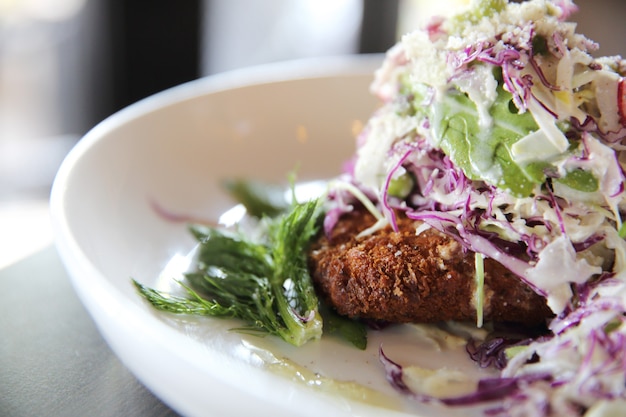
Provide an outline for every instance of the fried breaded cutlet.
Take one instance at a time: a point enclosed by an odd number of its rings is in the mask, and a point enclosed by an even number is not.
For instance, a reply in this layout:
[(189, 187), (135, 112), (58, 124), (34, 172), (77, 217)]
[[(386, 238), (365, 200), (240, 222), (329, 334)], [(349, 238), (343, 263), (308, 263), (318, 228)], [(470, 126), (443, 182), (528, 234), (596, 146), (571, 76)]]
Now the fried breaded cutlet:
[[(465, 251), (456, 240), (434, 229), (428, 229), (416, 235), (416, 227), (419, 223), (404, 217), (398, 219), (398, 233), (389, 227), (357, 240), (356, 234), (375, 223), (374, 217), (363, 209), (357, 209), (342, 216), (329, 237), (322, 235), (314, 242), (309, 253), (309, 267), (318, 292), (339, 314), (355, 318), (395, 323), (427, 323), (446, 321), (476, 321), (474, 253)], [(494, 260), (484, 259), (484, 321), (517, 323), (530, 326), (544, 323), (551, 314), (544, 298), (537, 294), (516, 276)]]

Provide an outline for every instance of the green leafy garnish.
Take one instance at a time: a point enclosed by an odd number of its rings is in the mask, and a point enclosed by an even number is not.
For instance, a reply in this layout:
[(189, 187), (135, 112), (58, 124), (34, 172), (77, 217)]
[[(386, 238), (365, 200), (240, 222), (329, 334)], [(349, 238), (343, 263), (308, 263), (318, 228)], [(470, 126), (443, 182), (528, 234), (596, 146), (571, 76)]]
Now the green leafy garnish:
[(513, 194), (520, 197), (530, 195), (536, 184), (544, 182), (545, 176), (538, 178), (535, 171), (526, 172), (524, 167), (515, 163), (511, 155), (510, 148), (516, 141), (538, 128), (530, 112), (520, 113), (512, 112), (510, 108), (511, 94), (499, 87), (497, 98), (489, 110), (493, 121), (492, 126), (486, 128), (479, 126), (479, 118), (476, 106), (467, 95), (455, 90), (445, 94), (439, 109), (435, 110), (442, 115), (437, 120), (438, 124), (434, 130), (441, 147), (454, 163), (462, 169), (467, 177), (473, 180), (482, 180), (503, 189), (508, 189)]
[(388, 189), (389, 195), (403, 199), (407, 197), (413, 189), (415, 182), (413, 176), (409, 173), (405, 173), (395, 178), (391, 179)]
[(289, 207), (285, 197), (285, 189), (278, 185), (265, 183), (258, 181), (235, 179), (223, 181), (224, 188), (232, 195), (234, 199), (243, 204), (246, 210), (249, 215), (257, 218), (261, 218), (265, 216), (274, 217), (285, 212)]
[(571, 188), (579, 191), (588, 192), (594, 192), (598, 190), (599, 186), (597, 178), (590, 172), (579, 168), (568, 172), (564, 177), (558, 179), (558, 181), (567, 186)]
[(278, 336), (295, 346), (299, 346), (322, 335), (322, 331), (340, 336), (362, 350), (367, 345), (367, 334), (365, 326), (361, 323), (338, 315), (319, 303), (307, 266), (307, 248), (318, 231), (323, 212), (318, 200), (288, 205), (285, 189), (276, 185), (240, 180), (226, 182), (227, 189), (256, 217), (261, 218), (266, 228), (266, 233), (262, 242), (252, 241), (239, 233), (200, 225), (190, 225), (190, 231), (199, 243), (196, 270), (185, 275), (185, 280), (179, 282), (186, 296), (176, 296), (153, 289), (133, 280), (138, 291), (151, 305), (160, 310), (172, 313), (237, 318), (248, 324), (233, 330), (251, 333), (265, 333)]
[(338, 335), (343, 339), (349, 342), (356, 347), (363, 350), (367, 347), (367, 328), (365, 324), (340, 315), (328, 306), (321, 304), (320, 307), (320, 312), (323, 318), (324, 324), (324, 332), (328, 334), (334, 334)]
[(617, 330), (621, 327), (623, 323), (622, 321), (617, 319), (613, 319), (605, 324), (604, 329), (605, 334), (609, 334)]
[(508, 2), (507, 0), (474, 0), (471, 8), (463, 13), (459, 13), (451, 17), (453, 31), (460, 32), (461, 28), (467, 25), (475, 25), (483, 18), (492, 16), (495, 14), (500, 12), (505, 9)]
[(187, 283), (180, 282), (189, 297), (176, 297), (146, 287), (134, 280), (137, 289), (156, 309), (176, 313), (239, 318), (250, 324), (244, 330), (253, 331), (260, 330), (275, 335), (296, 346), (300, 346), (310, 340), (321, 337), (323, 324), (318, 308), (318, 300), (307, 267), (307, 246), (318, 230), (321, 211), (317, 199), (303, 204), (295, 204), (290, 212), (275, 219), (268, 228), (267, 242), (259, 243), (251, 242), (236, 234), (199, 226), (192, 227), (192, 232), (199, 241), (198, 270), (186, 275)]
[(533, 55), (546, 55), (549, 51), (548, 43), (546, 38), (543, 36), (539, 35), (535, 35), (532, 40), (532, 47)]
[[(404, 93), (413, 98), (412, 112), (421, 114), (433, 122), (433, 132), (438, 145), (463, 172), (469, 179), (483, 181), (509, 192), (517, 197), (527, 197), (533, 193), (536, 186), (545, 183), (548, 173), (556, 170), (550, 159), (534, 160), (519, 164), (513, 157), (511, 149), (519, 140), (540, 129), (530, 111), (520, 113), (512, 102), (512, 95), (504, 90), (500, 81), (497, 91), (497, 98), (489, 109), (489, 115), (493, 121), (489, 127), (480, 126), (478, 110), (475, 103), (464, 93), (456, 89), (451, 89), (443, 95), (440, 103), (435, 106), (421, 106), (427, 93), (427, 86), (403, 84)], [(596, 192), (599, 186), (598, 179), (589, 171), (581, 169), (573, 169), (557, 181), (573, 189), (584, 192)], [(573, 142), (567, 152), (575, 152), (577, 147)]]
[(505, 355), (507, 360), (511, 360), (517, 355), (527, 350), (529, 346), (525, 345), (520, 345), (516, 346), (512, 346), (505, 349)]

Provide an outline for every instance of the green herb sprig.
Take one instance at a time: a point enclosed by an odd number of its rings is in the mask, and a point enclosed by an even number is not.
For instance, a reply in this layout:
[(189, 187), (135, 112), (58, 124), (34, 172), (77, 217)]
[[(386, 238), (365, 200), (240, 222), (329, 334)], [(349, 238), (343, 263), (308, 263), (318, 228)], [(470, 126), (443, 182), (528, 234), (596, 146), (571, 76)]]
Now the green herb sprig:
[(157, 309), (173, 313), (240, 318), (251, 325), (245, 329), (251, 331), (262, 331), (275, 335), (296, 346), (300, 346), (312, 339), (321, 338), (323, 323), (318, 308), (318, 301), (307, 267), (306, 257), (308, 245), (317, 232), (322, 212), (316, 199), (306, 203), (295, 204), (290, 212), (277, 218), (268, 228), (268, 243), (253, 243), (237, 234), (202, 226), (191, 226), (191, 232), (199, 242), (199, 251), (196, 271), (185, 275), (186, 282), (180, 282), (188, 297), (177, 297), (152, 289), (133, 281), (140, 294)]
[(224, 181), (224, 188), (240, 203), (244, 205), (249, 216), (259, 219), (267, 230), (262, 242), (253, 241), (243, 234), (234, 231), (192, 224), (189, 229), (199, 243), (195, 271), (185, 274), (185, 279), (179, 282), (186, 296), (176, 296), (153, 289), (133, 280), (138, 292), (156, 309), (172, 313), (237, 318), (245, 321), (246, 325), (232, 330), (251, 333), (275, 335), (296, 346), (300, 346), (310, 340), (320, 338), (323, 332), (339, 336), (361, 350), (367, 347), (367, 332), (365, 324), (339, 315), (329, 307), (319, 303), (307, 265), (308, 246), (318, 233), (323, 215), (320, 199), (302, 203), (296, 202), (293, 178), (290, 203), (284, 188), (256, 181), (240, 180)]

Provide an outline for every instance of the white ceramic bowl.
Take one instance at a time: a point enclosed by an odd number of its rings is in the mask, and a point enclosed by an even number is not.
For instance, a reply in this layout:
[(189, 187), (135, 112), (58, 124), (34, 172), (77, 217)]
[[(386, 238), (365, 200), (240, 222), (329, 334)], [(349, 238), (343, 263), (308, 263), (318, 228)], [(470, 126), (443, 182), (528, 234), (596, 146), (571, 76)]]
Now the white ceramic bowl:
[(365, 121), (378, 104), (367, 89), (381, 56), (363, 56), (287, 63), (237, 71), (195, 81), (152, 96), (113, 115), (91, 130), (68, 155), (57, 175), (50, 199), (56, 243), (78, 294), (113, 351), (145, 385), (177, 411), (188, 416), (221, 415), (301, 415), (380, 415), (380, 409), (339, 395), (329, 395), (322, 389), (313, 389), (264, 369), (251, 344), (258, 344), (330, 378), (353, 380), (393, 396), (395, 392), (387, 386), (377, 358), (377, 341), (363, 352), (330, 339), (311, 343), (298, 350), (272, 338), (259, 339), (228, 331), (237, 324), (227, 320), (177, 317), (156, 312), (139, 297), (131, 284), (131, 277), (149, 285), (157, 285), (174, 260), (188, 253), (194, 245), (184, 223), (167, 221), (155, 209), (155, 204), (168, 211), (204, 219), (215, 219), (233, 204), (218, 187), (220, 179), (237, 177), (286, 182), (287, 174), (296, 168), (301, 181), (334, 177), (354, 151), (354, 126)]

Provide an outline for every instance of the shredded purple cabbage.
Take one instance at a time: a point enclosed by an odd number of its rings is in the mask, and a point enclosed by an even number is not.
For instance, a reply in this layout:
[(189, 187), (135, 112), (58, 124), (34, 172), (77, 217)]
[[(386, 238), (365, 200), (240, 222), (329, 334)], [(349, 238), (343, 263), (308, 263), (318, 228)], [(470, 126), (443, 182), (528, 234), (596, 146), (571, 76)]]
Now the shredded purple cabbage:
[(392, 229), (396, 232), (398, 231), (398, 227), (397, 222), (395, 211), (391, 206), (389, 202), (389, 188), (392, 180), (397, 171), (400, 169), (409, 156), (413, 153), (414, 149), (412, 146), (408, 146), (408, 148), (400, 158), (396, 164), (390, 169), (388, 174), (385, 180), (384, 186), (382, 188), (382, 194), (380, 199), (385, 213), (389, 219)]
[(528, 339), (520, 340), (504, 337), (495, 337), (478, 344), (474, 339), (470, 339), (465, 347), (470, 358), (476, 362), (481, 368), (488, 368), (493, 367), (500, 370), (504, 369), (508, 362), (506, 355), (506, 349), (517, 346), (523, 346), (529, 344), (533, 339)]
[(528, 375), (508, 378), (504, 377), (485, 378), (478, 381), (477, 389), (472, 393), (455, 397), (439, 398), (422, 393), (415, 392), (408, 386), (404, 380), (404, 374), (402, 366), (386, 356), (381, 346), (379, 349), (379, 359), (383, 365), (385, 370), (387, 380), (392, 386), (402, 394), (420, 403), (437, 403), (449, 406), (468, 406), (479, 405), (496, 401), (509, 397), (517, 393), (522, 384), (528, 384), (537, 381), (551, 381), (552, 377), (547, 374)]
[[(515, 415), (521, 409), (545, 416), (561, 415), (554, 410), (555, 400), (548, 397), (563, 387), (578, 389), (588, 402), (562, 395), (558, 406), (576, 416), (583, 415), (593, 400), (615, 398), (626, 395), (626, 311), (623, 295), (611, 297), (612, 285), (623, 290), (623, 278), (612, 272), (586, 273), (576, 269), (563, 269), (576, 276), (571, 279), (556, 279), (554, 285), (537, 276), (547, 271), (559, 275), (557, 263), (540, 264), (541, 268), (532, 269), (547, 257), (540, 256), (557, 235), (569, 238), (579, 260), (594, 262), (603, 257), (586, 251), (601, 242), (609, 251), (616, 247), (616, 232), (605, 225), (620, 224), (618, 198), (626, 190), (618, 160), (608, 162), (612, 170), (606, 175), (599, 174), (597, 154), (606, 157), (598, 149), (623, 150), (626, 143), (626, 80), (618, 79), (617, 106), (620, 126), (616, 126), (614, 110), (610, 107), (612, 118), (607, 118), (592, 104), (576, 105), (587, 119), (558, 115), (567, 100), (553, 92), (571, 93), (554, 73), (560, 70), (532, 43), (540, 29), (553, 60), (570, 59), (572, 35), (566, 30), (547, 33), (538, 22), (529, 22), (515, 31), (487, 40), (480, 40), (457, 51), (444, 53), (450, 83), (472, 70), (472, 66), (486, 64), (501, 68), (502, 79), (496, 79), (510, 95), (518, 111), (537, 110), (533, 115), (537, 124), (552, 123), (572, 143), (580, 143), (579, 148), (558, 160), (566, 168), (598, 169), (591, 174), (599, 180), (598, 201), (592, 201), (606, 211), (605, 219), (595, 221), (593, 212), (570, 195), (582, 190), (563, 191), (561, 165), (551, 164), (537, 172), (548, 179), (528, 197), (517, 199), (487, 182), (471, 180), (421, 129), (437, 129), (437, 116), (430, 113), (409, 134), (397, 138), (386, 156), (393, 162), (366, 172), (361, 192), (368, 192), (394, 230), (398, 230), (396, 215), (402, 215), (441, 232), (458, 242), (465, 252), (475, 252), (497, 261), (527, 284), (532, 290), (548, 299), (548, 305), (560, 312), (543, 334), (492, 334), (484, 341), (469, 340), (465, 350), (480, 367), (491, 367), (501, 371), (500, 377), (480, 380), (475, 392), (457, 397), (439, 398), (413, 391), (405, 379), (402, 366), (385, 355), (381, 346), (378, 355), (391, 385), (401, 393), (419, 402), (466, 406), (502, 401), (501, 406), (491, 409), (492, 415)], [(403, 97), (404, 89), (394, 92), (392, 84), (383, 82), (385, 88), (373, 89), (391, 108), (407, 120), (413, 117), (411, 106), (435, 104), (439, 91), (429, 86), (422, 103), (411, 102), (419, 91)], [(337, 192), (325, 217), (324, 228), (328, 235), (342, 214), (353, 209), (354, 199), (342, 192)], [(389, 195), (391, 180), (403, 169), (415, 179), (415, 190), (404, 201)], [(569, 0), (553, 0), (559, 21), (564, 21), (578, 8)], [(578, 369), (549, 368), (560, 353), (574, 356), (580, 353), (582, 360), (568, 358), (568, 363), (580, 365)], [(435, 20), (425, 29), (433, 43), (445, 33), (440, 20)], [(394, 50), (387, 62), (399, 66), (412, 64), (402, 60), (398, 50)], [(613, 384), (621, 374), (625, 381), (615, 390), (601, 379), (608, 375)], [(360, 187), (354, 176), (354, 160), (345, 169), (352, 184)], [(592, 52), (597, 45), (581, 37), (578, 46)], [(618, 248), (610, 262), (626, 262), (623, 248)], [(553, 301), (559, 297), (567, 298), (569, 303), (564, 310)], [(528, 348), (507, 351), (523, 353), (509, 360), (506, 350), (522, 346)], [(370, 133), (366, 130), (356, 141), (360, 149)], [(589, 64), (590, 71), (602, 70), (610, 64)], [(586, 333), (589, 321), (603, 325)], [(561, 138), (546, 127), (549, 140)], [(543, 94), (554, 94), (554, 99), (543, 100)], [(577, 351), (581, 339), (588, 344)], [(620, 331), (614, 332), (611, 326), (623, 326)], [(554, 65), (546, 70), (545, 61)], [(590, 192), (589, 201), (597, 197)], [(586, 74), (592, 78), (599, 74)]]

